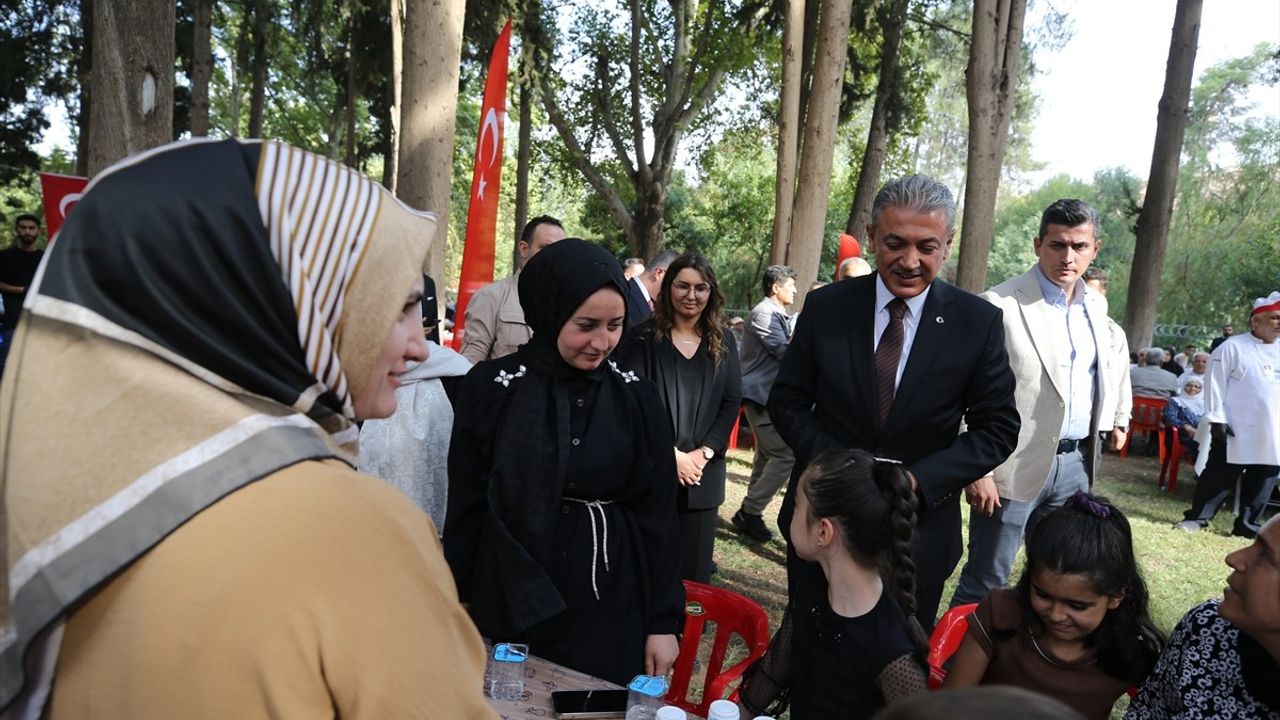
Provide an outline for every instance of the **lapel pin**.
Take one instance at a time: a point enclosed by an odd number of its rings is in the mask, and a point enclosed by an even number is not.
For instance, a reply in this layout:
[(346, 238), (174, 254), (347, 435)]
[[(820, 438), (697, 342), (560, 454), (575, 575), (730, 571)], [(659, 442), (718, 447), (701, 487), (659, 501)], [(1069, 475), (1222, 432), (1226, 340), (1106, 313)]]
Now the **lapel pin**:
[(942, 324), (944, 323), (944, 319), (940, 316), (936, 316), (934, 321), (938, 324)]

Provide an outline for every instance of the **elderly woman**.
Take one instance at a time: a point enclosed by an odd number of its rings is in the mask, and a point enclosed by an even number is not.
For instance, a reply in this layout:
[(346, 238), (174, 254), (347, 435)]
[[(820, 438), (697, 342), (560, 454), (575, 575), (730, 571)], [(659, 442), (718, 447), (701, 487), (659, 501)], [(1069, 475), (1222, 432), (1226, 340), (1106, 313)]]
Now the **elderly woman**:
[(1226, 581), (1222, 600), (1210, 600), (1189, 611), (1176, 626), (1157, 664), (1130, 705), (1125, 720), (1208, 720), (1212, 718), (1257, 719), (1280, 718), (1280, 515), (1267, 522), (1250, 545), (1226, 556), (1226, 563), (1232, 570)]
[(466, 377), (460, 393), (449, 457), (449, 502), (443, 543), (461, 596), (482, 633), (497, 641), (528, 641), (532, 652), (567, 666), (623, 685), (638, 673), (664, 675), (675, 661), (683, 618), (683, 588), (679, 576), (680, 530), (676, 512), (676, 471), (667, 416), (655, 386), (607, 360), (624, 332), (626, 288), (619, 263), (605, 250), (579, 239), (564, 239), (537, 253), (520, 273), (519, 298), (534, 336), (515, 353), (478, 364)]
[(1179, 439), (1189, 455), (1193, 457), (1198, 453), (1198, 443), (1195, 439), (1196, 430), (1205, 411), (1203, 391), (1203, 382), (1200, 376), (1188, 375), (1181, 382), (1180, 393), (1172, 397), (1162, 410), (1162, 419), (1165, 425), (1179, 433)]
[(653, 381), (659, 388), (675, 441), (673, 450), (679, 482), (677, 501), (681, 519), (683, 539), (681, 573), (684, 578), (706, 583), (710, 581), (717, 511), (725, 497), (725, 450), (741, 405), (741, 381), (737, 345), (732, 334), (725, 330), (722, 316), (723, 298), (713, 268), (704, 257), (686, 254), (673, 261), (667, 270), (653, 316), (633, 330), (620, 352), (620, 364)]
[(406, 208), (378, 185), (339, 164), (277, 143), (224, 141), (173, 144), (125, 161), (96, 176), (50, 253), (32, 290), (4, 382), (0, 427), (7, 585), (0, 594), (0, 708), (17, 717), (174, 718), (317, 717), (359, 718), (496, 717), (480, 693), (484, 647), (458, 602), (432, 524), (402, 493), (353, 469), (357, 419), (390, 416), (406, 362), (425, 359), (418, 306), (432, 217)]

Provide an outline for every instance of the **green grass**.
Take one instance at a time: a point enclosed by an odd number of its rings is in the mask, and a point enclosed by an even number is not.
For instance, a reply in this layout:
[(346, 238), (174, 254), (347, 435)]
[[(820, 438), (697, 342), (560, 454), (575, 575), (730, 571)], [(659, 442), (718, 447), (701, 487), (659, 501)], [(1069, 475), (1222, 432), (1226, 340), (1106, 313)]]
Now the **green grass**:
[[(1195, 481), (1190, 466), (1183, 467), (1177, 492), (1173, 495), (1157, 489), (1158, 461), (1142, 455), (1143, 443), (1124, 460), (1113, 454), (1104, 455), (1094, 492), (1106, 496), (1127, 515), (1133, 531), (1136, 554), (1150, 593), (1150, 614), (1157, 625), (1168, 633), (1187, 610), (1208, 598), (1220, 596), (1228, 570), (1223, 561), (1228, 553), (1247, 544), (1246, 540), (1229, 536), (1232, 520), (1229, 507), (1224, 508), (1207, 531), (1189, 534), (1173, 528), (1190, 504)], [(735, 532), (729, 520), (740, 504), (746, 490), (752, 456), (750, 450), (730, 451), (726, 500), (721, 507), (714, 557), (719, 569), (711, 583), (742, 593), (760, 603), (770, 617), (770, 629), (776, 629), (786, 603), (785, 544), (777, 533), (776, 516), (781, 503), (781, 495), (771, 503), (765, 514), (766, 524), (776, 533), (773, 541), (756, 544)], [(963, 559), (944, 590), (943, 607), (949, 602)], [(1022, 562), (1021, 550), (1010, 581), (1016, 582)], [(1113, 715), (1118, 717), (1128, 701), (1124, 697)], [(967, 506), (963, 508), (967, 536)]]

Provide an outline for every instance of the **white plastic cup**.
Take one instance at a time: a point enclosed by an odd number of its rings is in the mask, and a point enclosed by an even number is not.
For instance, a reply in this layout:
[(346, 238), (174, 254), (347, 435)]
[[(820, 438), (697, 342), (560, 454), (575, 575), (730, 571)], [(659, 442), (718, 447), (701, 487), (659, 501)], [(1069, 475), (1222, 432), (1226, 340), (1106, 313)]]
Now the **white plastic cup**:
[(728, 700), (716, 700), (711, 703), (707, 720), (740, 720), (740, 714), (736, 704)]
[(489, 660), (485, 684), (485, 695), (496, 700), (513, 701), (520, 700), (524, 693), (524, 669), (528, 654), (528, 645), (509, 643), (498, 643), (494, 647)]
[(687, 715), (683, 710), (674, 706), (667, 705), (659, 709), (656, 713), (655, 720), (687, 720)]

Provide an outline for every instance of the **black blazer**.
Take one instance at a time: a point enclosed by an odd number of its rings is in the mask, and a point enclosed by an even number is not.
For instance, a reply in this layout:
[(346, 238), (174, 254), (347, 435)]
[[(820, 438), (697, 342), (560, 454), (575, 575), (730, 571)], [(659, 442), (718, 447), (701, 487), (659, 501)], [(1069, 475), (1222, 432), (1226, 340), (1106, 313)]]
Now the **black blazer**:
[(637, 278), (630, 278), (628, 282), (627, 313), (626, 320), (628, 326), (633, 327), (639, 324), (651, 316), (652, 310), (644, 293), (641, 289)]
[[(875, 274), (826, 286), (808, 295), (799, 323), (770, 395), (768, 410), (782, 438), (793, 448), (797, 460), (778, 522), (788, 537), (797, 478), (814, 456), (829, 448), (858, 448), (901, 461), (916, 478), (922, 503), (917, 526), (918, 610), (927, 629), (931, 625), (943, 584), (962, 555), (958, 492), (1002, 463), (1016, 447), (1020, 421), (1014, 400), (1015, 379), (1008, 362), (1001, 311), (979, 297), (936, 279), (932, 283), (898, 391), (884, 427), (880, 426), (874, 380)], [(962, 419), (968, 431), (960, 433)]]
[[(678, 447), (684, 453), (706, 445), (716, 454), (704, 467), (700, 484), (689, 487), (680, 486), (678, 493), (679, 507), (683, 510), (705, 510), (719, 507), (724, 501), (728, 439), (741, 407), (741, 380), (738, 348), (732, 333), (725, 329), (725, 358), (717, 365), (704, 353), (703, 383), (698, 398), (698, 422), (691, 435), (696, 441), (689, 447)], [(673, 437), (681, 434), (676, 426), (675, 370), (672, 353), (677, 352), (667, 340), (658, 341), (654, 336), (652, 322), (647, 320), (629, 331), (615, 354), (621, 366), (653, 381), (663, 399), (670, 420)]]

